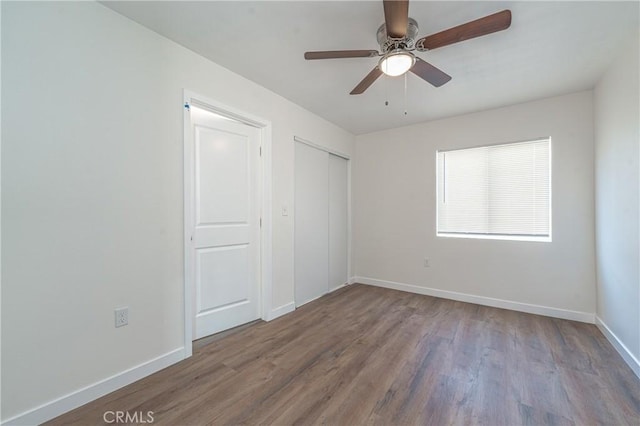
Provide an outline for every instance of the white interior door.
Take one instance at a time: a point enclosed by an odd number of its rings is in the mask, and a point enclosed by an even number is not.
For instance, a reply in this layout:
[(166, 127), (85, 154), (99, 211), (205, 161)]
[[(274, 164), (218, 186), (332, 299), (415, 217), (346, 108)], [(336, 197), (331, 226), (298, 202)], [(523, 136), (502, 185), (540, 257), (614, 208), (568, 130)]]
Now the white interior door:
[(295, 146), (295, 209), (294, 213), (295, 225), (295, 253), (294, 257), (295, 267), (295, 303), (299, 306), (323, 295), (328, 292), (328, 241), (329, 213), (328, 200), (329, 184), (328, 153), (296, 141)]
[(331, 154), (329, 156), (329, 206), (329, 289), (332, 290), (345, 284), (348, 280), (348, 161), (341, 157)]
[(192, 252), (193, 288), (194, 340), (260, 318), (260, 267), (259, 160), (260, 138), (258, 129), (217, 115), (202, 109), (191, 106), (192, 147), (190, 146), (192, 162), (193, 214)]

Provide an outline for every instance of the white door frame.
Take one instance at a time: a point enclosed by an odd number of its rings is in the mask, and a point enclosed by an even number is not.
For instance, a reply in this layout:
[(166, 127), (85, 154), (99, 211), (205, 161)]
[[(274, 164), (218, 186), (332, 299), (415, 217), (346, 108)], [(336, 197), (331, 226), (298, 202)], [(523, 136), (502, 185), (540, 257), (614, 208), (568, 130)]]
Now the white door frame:
[(272, 128), (271, 122), (253, 115), (210, 99), (185, 89), (183, 94), (184, 126), (183, 152), (184, 170), (184, 281), (184, 359), (192, 356), (193, 315), (192, 308), (193, 288), (195, 280), (194, 273), (193, 245), (192, 238), (194, 213), (192, 207), (194, 192), (192, 152), (190, 106), (193, 105), (231, 119), (259, 129), (261, 151), (259, 176), (262, 188), (258, 188), (261, 200), (260, 213), (261, 218), (260, 239), (260, 314), (262, 319), (268, 320), (271, 309), (272, 281), (272, 221), (271, 150)]

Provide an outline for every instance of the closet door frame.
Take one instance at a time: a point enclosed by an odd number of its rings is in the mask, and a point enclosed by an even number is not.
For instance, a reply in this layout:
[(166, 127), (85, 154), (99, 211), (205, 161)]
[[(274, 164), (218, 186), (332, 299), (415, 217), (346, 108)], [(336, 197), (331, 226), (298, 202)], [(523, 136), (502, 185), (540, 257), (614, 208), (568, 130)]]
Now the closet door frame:
[[(348, 280), (346, 284), (352, 284), (352, 184), (352, 162), (349, 155), (326, 147), (294, 135), (294, 145), (298, 142), (347, 160), (347, 278)], [(296, 308), (299, 306), (295, 300), (295, 267), (296, 240), (295, 231), (295, 217), (294, 215), (294, 228), (293, 232), (294, 252), (294, 301)], [(296, 165), (294, 160), (294, 203), (293, 210), (295, 216), (295, 186)], [(328, 289), (327, 294), (332, 292), (342, 287), (330, 288), (328, 285)]]

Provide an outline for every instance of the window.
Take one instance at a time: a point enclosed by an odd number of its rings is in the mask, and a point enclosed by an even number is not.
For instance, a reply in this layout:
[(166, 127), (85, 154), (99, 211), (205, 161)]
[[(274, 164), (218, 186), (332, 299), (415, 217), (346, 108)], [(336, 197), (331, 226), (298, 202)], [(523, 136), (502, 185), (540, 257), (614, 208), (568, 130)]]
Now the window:
[(551, 138), (530, 141), (437, 152), (437, 236), (540, 241), (551, 241)]

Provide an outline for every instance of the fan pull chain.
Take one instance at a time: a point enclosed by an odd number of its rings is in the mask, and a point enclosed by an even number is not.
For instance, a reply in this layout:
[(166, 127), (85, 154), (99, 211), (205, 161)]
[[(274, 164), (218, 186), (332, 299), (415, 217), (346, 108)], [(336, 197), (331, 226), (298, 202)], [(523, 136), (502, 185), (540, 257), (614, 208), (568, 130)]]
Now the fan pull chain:
[(407, 115), (407, 73), (405, 73), (404, 76), (404, 115)]
[(389, 78), (385, 78), (384, 81), (385, 79), (385, 106), (388, 106), (389, 104), (389, 100), (388, 102), (389, 96)]

